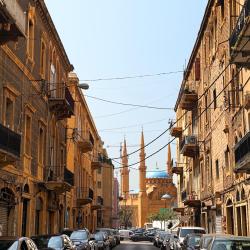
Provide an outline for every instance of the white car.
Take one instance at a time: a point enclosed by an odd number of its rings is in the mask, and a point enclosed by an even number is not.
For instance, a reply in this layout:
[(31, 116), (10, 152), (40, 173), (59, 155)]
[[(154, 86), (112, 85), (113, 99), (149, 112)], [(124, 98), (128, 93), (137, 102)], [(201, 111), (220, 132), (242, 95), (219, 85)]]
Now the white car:
[(120, 240), (128, 239), (134, 234), (133, 231), (129, 230), (119, 230), (120, 238)]
[(206, 230), (204, 228), (200, 227), (180, 227), (179, 229), (178, 227), (177, 234), (174, 236), (176, 239), (174, 246), (174, 249), (177, 250), (181, 250), (182, 248), (181, 243), (182, 245), (183, 241), (187, 234), (206, 234)]

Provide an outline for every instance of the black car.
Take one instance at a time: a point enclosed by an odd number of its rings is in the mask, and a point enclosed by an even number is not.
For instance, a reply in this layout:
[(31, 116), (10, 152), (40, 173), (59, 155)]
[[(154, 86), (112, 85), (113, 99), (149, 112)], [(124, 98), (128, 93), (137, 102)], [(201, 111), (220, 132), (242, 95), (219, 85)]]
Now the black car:
[(0, 240), (0, 249), (3, 250), (10, 250), (8, 249), (15, 250), (25, 249), (34, 250), (38, 250), (38, 249), (35, 243), (30, 238), (26, 237), (2, 237), (1, 235)]
[(76, 247), (77, 250), (86, 250), (84, 249), (90, 250), (90, 243), (89, 245), (90, 236), (89, 232), (85, 230), (76, 230), (78, 231), (73, 231), (70, 237), (71, 241), (73, 242)]
[(92, 241), (93, 246), (94, 244), (94, 249), (97, 250), (106, 250), (110, 249), (110, 242), (109, 242), (107, 234), (103, 232), (99, 232), (91, 236), (90, 241)]
[(200, 240), (202, 235), (200, 234), (188, 234), (184, 239), (182, 244), (181, 242), (182, 250), (190, 250), (199, 249)]
[(47, 249), (48, 247), (48, 243), (49, 239), (53, 236), (58, 236), (58, 234), (54, 234), (52, 235), (41, 235), (31, 236), (31, 238), (35, 243), (37, 246), (39, 250), (42, 249)]
[(144, 232), (140, 232), (136, 231), (130, 238), (130, 240), (135, 241), (150, 241), (150, 239)]

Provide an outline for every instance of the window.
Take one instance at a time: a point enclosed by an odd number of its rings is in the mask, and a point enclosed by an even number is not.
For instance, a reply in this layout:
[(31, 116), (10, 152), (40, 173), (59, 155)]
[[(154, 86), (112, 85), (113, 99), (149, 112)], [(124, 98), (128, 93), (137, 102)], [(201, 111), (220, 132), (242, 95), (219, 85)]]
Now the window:
[(40, 65), (40, 73), (43, 78), (45, 78), (46, 61), (46, 47), (44, 42), (42, 39), (41, 44), (41, 50)]
[(14, 106), (13, 102), (10, 98), (6, 98), (5, 105), (5, 123), (6, 127), (11, 128), (13, 128), (14, 122), (13, 123), (14, 117)]
[(207, 124), (208, 122), (208, 107), (207, 109), (208, 103), (208, 98), (206, 94), (205, 97), (205, 120)]
[(101, 186), (101, 181), (98, 181), (97, 184), (98, 189), (102, 189), (101, 188), (102, 184)]
[(56, 70), (54, 65), (52, 64), (51, 63), (50, 70), (50, 96), (55, 98), (56, 96)]
[(219, 163), (218, 158), (215, 162), (216, 168), (216, 179), (219, 179)]
[(27, 155), (31, 155), (31, 117), (28, 115), (26, 115), (25, 118), (25, 152)]
[(33, 59), (34, 49), (34, 21), (31, 19), (29, 19), (28, 22), (28, 55), (30, 59)]
[(204, 187), (204, 175), (203, 162), (200, 163), (201, 179), (201, 186)]
[(102, 168), (98, 168), (98, 174), (101, 174), (102, 172)]
[(228, 172), (229, 170), (230, 162), (229, 158), (230, 160), (230, 155), (228, 154), (230, 154), (228, 146), (225, 152), (225, 167)]
[(216, 89), (214, 89), (213, 92), (213, 101), (214, 111), (217, 107), (217, 100)]
[(39, 129), (39, 134), (38, 149), (38, 160), (39, 164), (43, 165), (44, 163), (44, 157), (45, 141), (45, 134), (44, 129), (45, 128), (41, 127)]
[(221, 11), (221, 19), (223, 22), (225, 11), (225, 9), (224, 0), (220, 0), (219, 3), (220, 1)]

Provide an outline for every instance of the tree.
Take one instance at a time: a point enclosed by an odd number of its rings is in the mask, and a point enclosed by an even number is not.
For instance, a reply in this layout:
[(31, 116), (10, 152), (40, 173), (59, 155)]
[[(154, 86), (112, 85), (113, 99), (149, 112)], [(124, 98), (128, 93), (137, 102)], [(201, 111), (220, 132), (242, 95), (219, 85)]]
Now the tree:
[(132, 225), (132, 220), (131, 222), (133, 214), (133, 209), (129, 207), (121, 207), (119, 213), (119, 217), (121, 225), (125, 227), (126, 230), (128, 228), (126, 227), (131, 227)]

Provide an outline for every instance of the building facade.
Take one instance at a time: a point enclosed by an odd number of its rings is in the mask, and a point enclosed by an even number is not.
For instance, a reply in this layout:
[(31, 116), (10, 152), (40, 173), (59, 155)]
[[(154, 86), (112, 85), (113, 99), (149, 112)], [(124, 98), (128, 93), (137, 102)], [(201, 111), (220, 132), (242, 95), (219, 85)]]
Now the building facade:
[[(140, 227), (144, 227), (146, 222), (150, 222), (150, 218), (149, 218), (152, 214), (159, 213), (162, 209), (171, 208), (176, 202), (177, 189), (173, 182), (171, 171), (171, 166), (172, 162), (171, 157), (170, 144), (168, 150), (168, 157), (167, 162), (166, 171), (157, 171), (147, 172), (147, 168), (145, 162), (146, 156), (144, 148), (144, 136), (142, 131), (140, 146), (141, 145), (140, 157), (139, 176), (139, 190), (137, 191), (129, 189), (129, 171), (127, 153), (126, 145), (126, 141), (124, 142), (122, 158), (121, 179), (121, 193), (122, 199), (120, 203), (121, 208), (131, 210), (131, 218), (130, 225), (126, 225), (124, 226)], [(171, 199), (165, 199), (161, 198), (167, 193)]]
[[(1, 1), (0, 8), (0, 125), (0, 234), (11, 236), (26, 236), (59, 232), (66, 227), (76, 227), (80, 220), (82, 224), (92, 230), (96, 227), (98, 203), (96, 195), (96, 170), (99, 163), (98, 153), (103, 151), (102, 144), (89, 112), (84, 105), (76, 102), (74, 88), (77, 89), (76, 83), (69, 79), (70, 73), (73, 69), (47, 9), (43, 0), (32, 0), (16, 1)], [(80, 125), (83, 139), (89, 133), (92, 148), (86, 150), (85, 141), (74, 140), (72, 136), (75, 128), (79, 129)], [(81, 201), (81, 216), (77, 218), (79, 211), (78, 202), (86, 193), (85, 188), (89, 188), (87, 194), (92, 198), (88, 205), (83, 207)], [(78, 109), (84, 107), (86, 119), (74, 126), (74, 119), (78, 121)], [(85, 152), (81, 153), (82, 147)]]
[(170, 134), (177, 138), (177, 165), (172, 169), (173, 173), (178, 175), (178, 206), (174, 209), (179, 212), (183, 225), (190, 225), (203, 226), (211, 233), (227, 233), (239, 235), (250, 235), (250, 197), (248, 147), (246, 142), (249, 135), (249, 124), (248, 90), (250, 86), (249, 81), (249, 56), (248, 52), (249, 44), (246, 38), (249, 27), (245, 21), (249, 14), (250, 1), (224, 0), (220, 1), (210, 0), (207, 5), (197, 38), (183, 78), (175, 108), (176, 114), (176, 120), (170, 127)]

